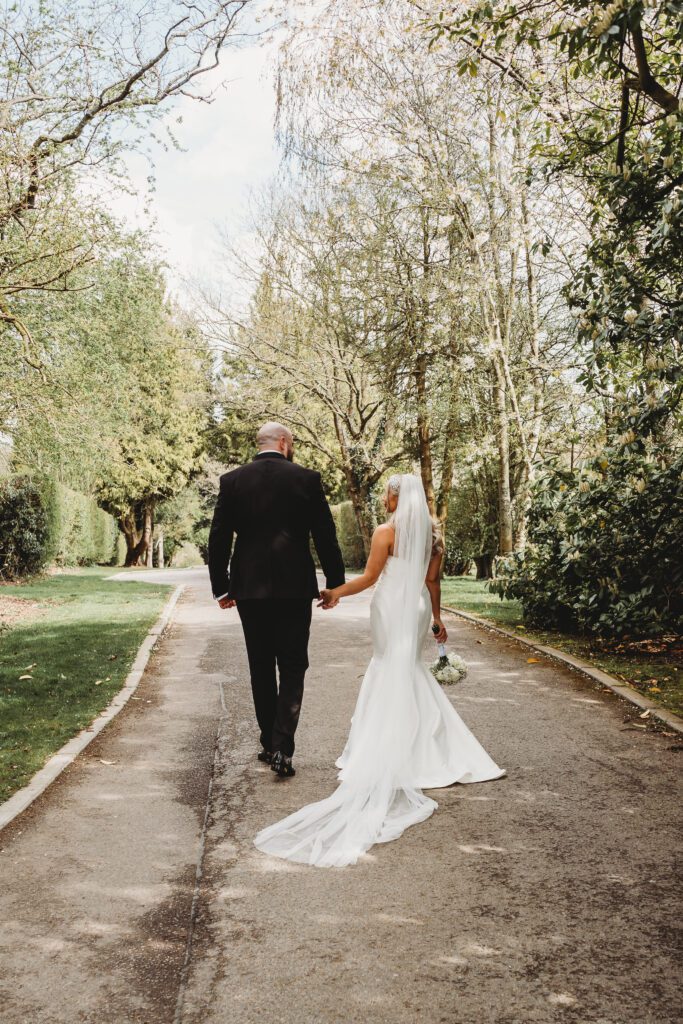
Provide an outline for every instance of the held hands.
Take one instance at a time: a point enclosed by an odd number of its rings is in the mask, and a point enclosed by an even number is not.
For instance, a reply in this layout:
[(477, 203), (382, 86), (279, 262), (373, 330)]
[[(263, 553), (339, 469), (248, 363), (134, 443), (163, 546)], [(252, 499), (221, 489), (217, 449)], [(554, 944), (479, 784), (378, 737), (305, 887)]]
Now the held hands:
[(448, 638), (447, 632), (445, 627), (440, 619), (434, 618), (434, 627), (438, 627), (438, 633), (433, 629), (434, 637), (437, 643), (445, 643)]
[(339, 602), (340, 598), (336, 596), (334, 590), (330, 589), (322, 589), (320, 592), (320, 598), (317, 607), (322, 607), (324, 611), (334, 608)]

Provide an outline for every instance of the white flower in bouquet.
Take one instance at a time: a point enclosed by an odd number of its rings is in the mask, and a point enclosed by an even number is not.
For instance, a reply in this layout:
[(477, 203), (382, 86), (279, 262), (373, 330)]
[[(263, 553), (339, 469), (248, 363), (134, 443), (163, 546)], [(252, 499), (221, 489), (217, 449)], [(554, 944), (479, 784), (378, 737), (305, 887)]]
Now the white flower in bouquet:
[(439, 658), (429, 667), (436, 680), (442, 685), (455, 684), (462, 680), (467, 674), (468, 667), (465, 661), (459, 656), (451, 652), (447, 653), (444, 645), (439, 643)]

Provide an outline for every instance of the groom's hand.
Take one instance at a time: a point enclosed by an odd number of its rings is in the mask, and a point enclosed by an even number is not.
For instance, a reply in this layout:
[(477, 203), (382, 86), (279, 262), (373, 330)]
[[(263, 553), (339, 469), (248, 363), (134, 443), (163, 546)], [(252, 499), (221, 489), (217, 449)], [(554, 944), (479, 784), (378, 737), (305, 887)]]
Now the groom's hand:
[(218, 604), (221, 609), (229, 609), (235, 607), (235, 600), (231, 599), (227, 597), (222, 597), (224, 598), (219, 599)]
[(339, 598), (334, 596), (332, 591), (328, 589), (324, 589), (320, 591), (320, 599), (317, 606), (323, 608), (323, 610), (328, 610), (335, 607), (339, 602)]

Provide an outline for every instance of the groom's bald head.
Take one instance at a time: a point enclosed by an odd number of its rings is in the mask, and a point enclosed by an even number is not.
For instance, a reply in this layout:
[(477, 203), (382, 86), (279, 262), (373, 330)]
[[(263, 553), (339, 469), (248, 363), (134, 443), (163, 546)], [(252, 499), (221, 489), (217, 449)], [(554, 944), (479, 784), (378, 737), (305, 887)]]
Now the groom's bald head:
[(262, 424), (257, 433), (256, 438), (259, 451), (270, 450), (280, 451), (284, 455), (291, 460), (293, 453), (293, 436), (290, 430), (282, 424), (272, 421)]

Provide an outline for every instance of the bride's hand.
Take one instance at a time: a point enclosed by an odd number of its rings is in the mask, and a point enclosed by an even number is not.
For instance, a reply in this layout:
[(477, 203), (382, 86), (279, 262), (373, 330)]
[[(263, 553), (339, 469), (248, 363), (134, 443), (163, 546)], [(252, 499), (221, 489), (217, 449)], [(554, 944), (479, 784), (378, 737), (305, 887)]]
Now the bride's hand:
[(323, 608), (323, 610), (328, 610), (335, 607), (339, 602), (340, 599), (334, 595), (334, 591), (330, 589), (322, 589), (320, 592), (320, 599), (317, 606)]
[(434, 625), (440, 628), (439, 629), (438, 633), (434, 633), (435, 641), (439, 643), (444, 643), (448, 640), (448, 635), (444, 625), (440, 619), (434, 618)]

